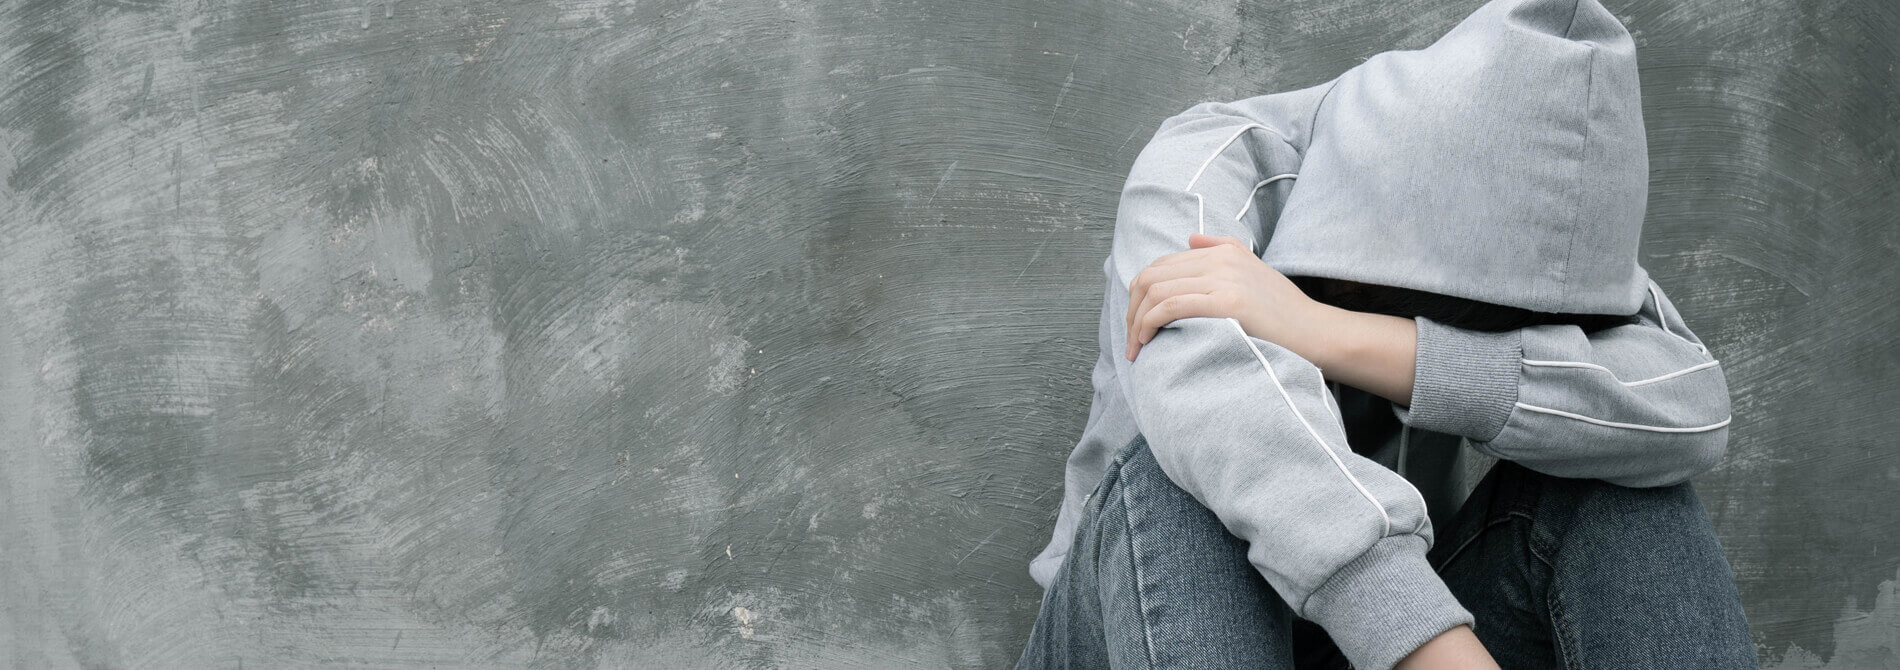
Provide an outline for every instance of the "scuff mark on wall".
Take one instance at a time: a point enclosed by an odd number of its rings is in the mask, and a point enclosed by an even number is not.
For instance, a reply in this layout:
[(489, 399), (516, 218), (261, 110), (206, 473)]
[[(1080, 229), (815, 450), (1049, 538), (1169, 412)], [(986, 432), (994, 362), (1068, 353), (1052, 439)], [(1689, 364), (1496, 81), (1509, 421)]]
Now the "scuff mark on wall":
[(1881, 582), (1870, 608), (1864, 609), (1850, 598), (1834, 622), (1833, 639), (1835, 645), (1831, 655), (1826, 659), (1797, 645), (1790, 645), (1779, 661), (1767, 666), (1770, 670), (1832, 670), (1846, 668), (1887, 668), (1900, 666), (1900, 574), (1895, 579)]

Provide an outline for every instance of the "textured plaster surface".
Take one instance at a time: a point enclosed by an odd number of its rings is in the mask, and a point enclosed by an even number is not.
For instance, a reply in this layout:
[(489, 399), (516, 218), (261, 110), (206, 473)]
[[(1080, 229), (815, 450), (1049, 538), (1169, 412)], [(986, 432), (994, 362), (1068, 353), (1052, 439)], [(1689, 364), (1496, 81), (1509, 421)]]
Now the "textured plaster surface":
[[(1318, 84), (1383, 48), (1424, 46), (1478, 2), (927, 2), (283, 0), (18, 0), (0, 5), (0, 627), (0, 666), (19, 668), (760, 668), (1007, 667), (1027, 635), (1040, 594), (1024, 570), (1052, 526), (1063, 459), (1086, 418), (1102, 267), (1122, 175), (1160, 120), (1195, 103)], [(1886, 0), (1610, 1), (1639, 41), (1653, 174), (1643, 261), (1727, 367), (1736, 411), (1728, 462), (1698, 482), (1734, 564), (1765, 665), (1776, 668), (1890, 668), (1900, 664), (1900, 347), (1900, 6)]]

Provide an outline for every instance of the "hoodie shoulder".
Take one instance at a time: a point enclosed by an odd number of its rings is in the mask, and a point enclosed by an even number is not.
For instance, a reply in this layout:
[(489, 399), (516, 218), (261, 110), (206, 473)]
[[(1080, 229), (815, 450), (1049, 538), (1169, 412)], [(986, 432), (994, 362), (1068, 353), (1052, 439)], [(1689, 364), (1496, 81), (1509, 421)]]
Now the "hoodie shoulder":
[(1210, 117), (1220, 117), (1243, 120), (1263, 126), (1267, 131), (1277, 135), (1296, 151), (1303, 154), (1311, 141), (1314, 119), (1322, 101), (1336, 83), (1336, 79), (1312, 87), (1255, 96), (1233, 101), (1216, 101), (1199, 103), (1164, 121), (1160, 129), (1165, 131), (1174, 126)]

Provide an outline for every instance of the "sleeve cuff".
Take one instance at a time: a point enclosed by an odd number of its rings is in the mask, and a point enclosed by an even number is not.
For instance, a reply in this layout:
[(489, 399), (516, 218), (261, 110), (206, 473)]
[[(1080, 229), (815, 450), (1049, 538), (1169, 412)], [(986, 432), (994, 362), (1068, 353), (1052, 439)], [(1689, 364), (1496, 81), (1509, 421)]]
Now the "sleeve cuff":
[(1522, 358), (1521, 332), (1516, 330), (1496, 333), (1463, 329), (1438, 323), (1424, 317), (1416, 317), (1417, 341), (1414, 384), (1409, 409), (1395, 407), (1398, 417), (1411, 427), (1463, 436), (1478, 442), (1489, 442), (1501, 433), (1515, 406)]
[(1427, 641), (1460, 624), (1474, 625), (1473, 615), (1458, 602), (1424, 557), (1428, 545), (1422, 535), (1404, 534), (1385, 537), (1364, 554), (1342, 568), (1307, 599), (1300, 615), (1323, 627), (1356, 669), (1387, 670)]

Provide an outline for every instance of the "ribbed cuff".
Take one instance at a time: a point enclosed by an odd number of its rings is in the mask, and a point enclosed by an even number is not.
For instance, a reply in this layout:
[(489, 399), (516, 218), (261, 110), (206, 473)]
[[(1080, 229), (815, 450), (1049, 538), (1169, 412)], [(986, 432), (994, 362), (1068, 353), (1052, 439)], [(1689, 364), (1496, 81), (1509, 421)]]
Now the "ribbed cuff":
[(1474, 616), (1459, 603), (1425, 559), (1427, 544), (1422, 536), (1408, 534), (1385, 537), (1357, 559), (1340, 569), (1327, 583), (1308, 597), (1300, 615), (1322, 627), (1356, 668), (1363, 670), (1387, 670), (1427, 641), (1460, 624), (1474, 624)]
[(1410, 426), (1436, 432), (1458, 435), (1480, 442), (1488, 442), (1501, 433), (1517, 401), (1522, 355), (1521, 332), (1516, 330), (1496, 333), (1457, 328), (1432, 321), (1424, 317), (1415, 317), (1418, 332), (1414, 383), (1409, 410), (1399, 410), (1399, 417)]

